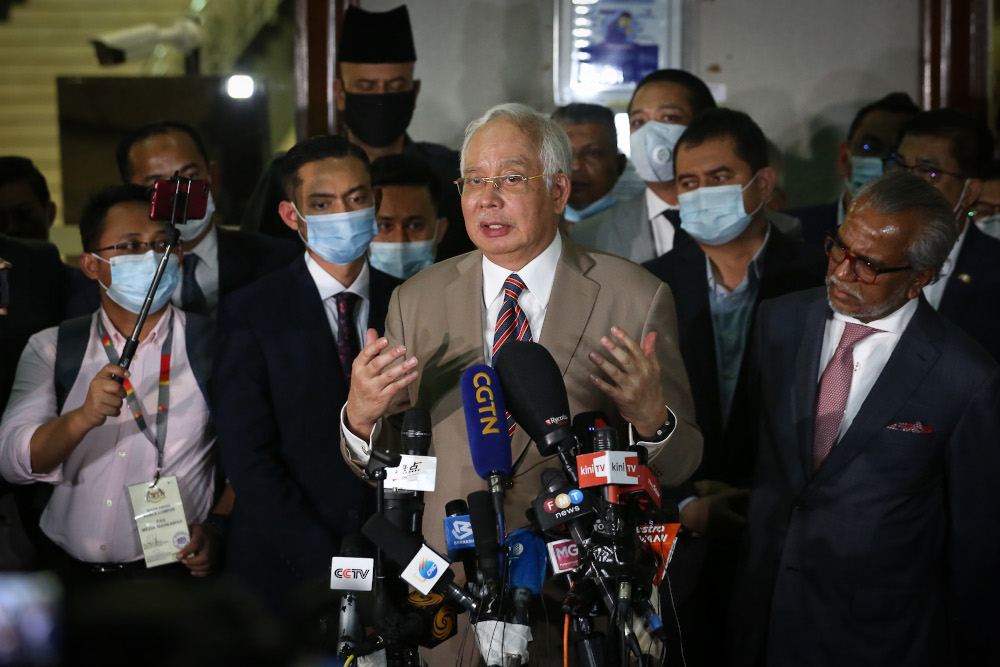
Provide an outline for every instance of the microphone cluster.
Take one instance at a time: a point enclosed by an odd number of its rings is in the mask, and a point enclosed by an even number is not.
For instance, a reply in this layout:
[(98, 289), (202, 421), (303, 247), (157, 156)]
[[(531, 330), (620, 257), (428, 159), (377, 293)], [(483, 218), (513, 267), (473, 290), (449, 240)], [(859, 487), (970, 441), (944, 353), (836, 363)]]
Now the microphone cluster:
[[(409, 457), (373, 452), (367, 473), (379, 482), (379, 510), (361, 530), (378, 548), (373, 564), (376, 614), (373, 635), (363, 641), (358, 638), (360, 624), (346, 593), (340, 638), (343, 655), (363, 655), (384, 648), (388, 665), (420, 664), (416, 646), (433, 647), (457, 633), (457, 614), (468, 612), (486, 665), (524, 664), (528, 659), (532, 600), (540, 595), (547, 570), (570, 581), (561, 608), (572, 622), (581, 665), (624, 664), (632, 657), (645, 665), (660, 647), (647, 639), (667, 640), (656, 610), (656, 590), (672, 552), (678, 524), (663, 518), (659, 483), (647, 465), (647, 450), (642, 446), (623, 446), (606, 416), (596, 412), (581, 413), (571, 421), (563, 375), (547, 350), (535, 342), (508, 341), (494, 358), (494, 367), (476, 365), (463, 372), (461, 389), (473, 467), (487, 488), (447, 503), (443, 519), (447, 558), (424, 543), (421, 530), (424, 492), (434, 486), (389, 486), (385, 479), (409, 478), (388, 472), (429, 462), (430, 418), (425, 410), (410, 410), (404, 415), (403, 448)], [(513, 461), (508, 418), (524, 430), (543, 457), (554, 457), (559, 465), (542, 470), (540, 492), (527, 511), (531, 524), (508, 534), (504, 507), (506, 491), (524, 455)], [(465, 584), (457, 583), (451, 562), (462, 562)], [(598, 616), (606, 617), (607, 636), (598, 630)], [(400, 580), (416, 590), (409, 594), (398, 589)], [(397, 567), (381, 563), (382, 554)]]

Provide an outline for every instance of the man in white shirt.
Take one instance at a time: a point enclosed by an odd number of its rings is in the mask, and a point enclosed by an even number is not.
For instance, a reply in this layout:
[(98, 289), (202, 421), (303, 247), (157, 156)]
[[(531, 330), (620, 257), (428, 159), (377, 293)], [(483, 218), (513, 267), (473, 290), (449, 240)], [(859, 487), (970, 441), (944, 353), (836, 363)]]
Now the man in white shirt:
[(920, 291), (940, 270), (956, 237), (951, 204), (927, 183), (909, 174), (889, 173), (860, 189), (843, 224), (827, 241), (829, 261), (826, 289), (803, 291), (764, 303), (760, 308), (753, 355), (754, 385), (758, 390), (759, 423), (746, 429), (757, 445), (756, 475), (748, 513), (749, 556), (737, 597), (732, 656), (736, 665), (925, 665), (970, 663), (978, 656), (999, 654), (995, 630), (1000, 614), (997, 600), (1000, 539), (988, 528), (1000, 513), (996, 476), (1000, 466), (1000, 370), (979, 347), (929, 306)]
[(185, 178), (209, 181), (212, 190), (206, 215), (202, 218), (179, 225), (184, 256), (180, 280), (171, 299), (172, 303), (188, 311), (206, 315), (214, 314), (220, 299), (230, 292), (290, 263), (300, 253), (297, 244), (288, 241), (221, 227), (215, 198), (219, 196), (220, 170), (217, 163), (209, 159), (203, 139), (193, 127), (177, 121), (162, 121), (141, 127), (124, 138), (118, 147), (116, 157), (123, 182), (152, 187), (159, 180), (172, 178), (176, 173)]
[[(0, 471), (5, 479), (18, 485), (38, 482), (55, 485), (40, 520), (41, 530), (54, 545), (52, 565), (70, 580), (146, 575), (143, 549), (126, 486), (154, 482), (175, 475), (190, 531), (190, 543), (176, 555), (194, 575), (205, 576), (215, 564), (219, 543), (219, 521), (206, 522), (210, 513), (228, 514), (228, 495), (215, 506), (215, 442), (204, 390), (211, 364), (197, 340), (188, 337), (190, 327), (207, 323), (172, 307), (167, 300), (177, 276), (178, 257), (169, 264), (140, 335), (140, 343), (123, 386), (111, 378), (123, 373), (116, 360), (134, 326), (167, 238), (165, 224), (149, 220), (149, 196), (144, 188), (123, 185), (96, 196), (84, 211), (80, 227), (85, 254), (79, 259), (84, 273), (101, 286), (101, 309), (81, 322), (83, 335), (74, 341), (65, 326), (46, 329), (31, 338), (21, 358), (13, 390), (0, 427)], [(82, 352), (69, 378), (59, 376), (71, 342)]]
[(641, 263), (662, 255), (673, 248), (680, 219), (673, 165), (675, 144), (685, 128), (700, 113), (717, 105), (710, 91), (702, 79), (682, 70), (665, 69), (655, 71), (642, 79), (636, 87), (628, 107), (631, 138), (631, 161), (646, 184), (644, 191), (637, 196), (622, 200), (569, 229), (570, 237), (582, 245), (611, 253)]
[[(687, 378), (679, 355), (673, 302), (669, 288), (636, 265), (603, 253), (591, 253), (557, 233), (557, 227), (568, 198), (571, 152), (566, 134), (554, 121), (518, 103), (494, 107), (467, 127), (463, 152), (462, 200), (467, 230), (479, 250), (431, 266), (396, 289), (388, 310), (384, 339), (369, 330), (365, 347), (355, 362), (350, 394), (344, 410), (343, 456), (360, 473), (376, 440), (380, 448), (391, 447), (396, 431), (384, 417), (415, 406), (429, 409), (433, 428), (431, 451), (440, 460), (435, 492), (426, 494), (423, 531), (430, 545), (444, 552), (442, 521), (446, 503), (485, 486), (472, 465), (460, 392), (460, 375), (471, 365), (491, 361), (496, 343), (499, 314), (511, 289), (517, 288), (518, 322), (528, 324), (531, 338), (549, 350), (563, 374), (569, 398), (570, 415), (592, 410), (604, 411), (624, 441), (644, 443), (663, 483), (676, 485), (688, 477), (700, 461), (702, 438), (695, 425)], [(504, 503), (511, 530), (538, 492), (545, 460), (519, 427), (512, 438), (513, 455), (526, 454)], [(443, 664), (457, 653), (460, 639), (453, 639), (434, 650), (432, 664)], [(558, 655), (554, 645), (532, 650), (532, 663), (539, 657)]]

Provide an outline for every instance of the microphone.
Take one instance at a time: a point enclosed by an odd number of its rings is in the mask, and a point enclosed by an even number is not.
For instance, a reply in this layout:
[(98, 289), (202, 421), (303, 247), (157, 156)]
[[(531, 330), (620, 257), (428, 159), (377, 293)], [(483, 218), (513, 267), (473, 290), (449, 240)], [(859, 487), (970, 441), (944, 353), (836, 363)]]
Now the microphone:
[(441, 594), (433, 592), (427, 596), (413, 590), (408, 596), (400, 634), (403, 641), (412, 641), (425, 648), (433, 648), (457, 634), (457, 615), (461, 608)]
[(499, 379), (493, 369), (483, 364), (477, 364), (469, 368), (462, 374), (461, 391), (471, 456), (477, 474), (487, 481), (495, 512), (502, 522), (504, 498), (504, 483), (511, 473), (512, 459), (510, 439), (506, 421), (506, 409)]
[(375, 514), (362, 526), (362, 533), (385, 553), (389, 558), (403, 567), (400, 577), (426, 596), (432, 591), (442, 594), (474, 614), (479, 609), (479, 602), (465, 591), (454, 583), (454, 575), (449, 568), (450, 563), (423, 543), (416, 540), (394, 525), (383, 515)]
[(547, 563), (546, 545), (541, 536), (528, 528), (521, 528), (510, 535), (505, 546), (507, 554), (506, 564), (510, 579), (511, 612), (508, 622), (524, 625), (529, 625), (529, 606), (531, 597), (540, 595)]
[(607, 417), (602, 411), (587, 411), (576, 415), (573, 419), (572, 428), (574, 434), (579, 444), (579, 454), (591, 453), (594, 451), (593, 446), (594, 432), (597, 428), (611, 426)]
[(484, 613), (491, 613), (497, 600), (500, 584), (500, 554), (496, 518), (489, 493), (485, 491), (476, 491), (468, 495), (469, 514), (480, 573), (482, 578)]
[(493, 361), (507, 404), (507, 409), (515, 420), (535, 443), (541, 455), (547, 457), (558, 453), (568, 475), (575, 481), (576, 469), (571, 460), (569, 452), (576, 443), (570, 425), (568, 398), (561, 371), (549, 352), (541, 345), (533, 342), (508, 340), (502, 347)]
[[(424, 508), (424, 491), (397, 491), (384, 492), (384, 513), (394, 525), (408, 532), (418, 540), (423, 540), (422, 529), (423, 512)], [(427, 456), (431, 443), (431, 421), (429, 411), (419, 408), (413, 408), (404, 412), (401, 433), (402, 448), (408, 456)]]
[(361, 557), (364, 552), (363, 541), (360, 535), (353, 534), (347, 536), (342, 540), (340, 557), (333, 557), (331, 567), (331, 589), (346, 591), (341, 599), (338, 632), (337, 654), (341, 656), (351, 655), (358, 643), (363, 639), (361, 622), (357, 607), (356, 591), (370, 591), (372, 587), (372, 579), (373, 559)]
[(458, 499), (448, 502), (445, 506), (446, 517), (444, 521), (444, 531), (448, 556), (453, 562), (456, 557), (462, 559), (466, 580), (471, 583), (477, 580), (478, 575), (474, 547), (475, 549), (474, 535), (469, 514), (468, 506), (465, 500)]

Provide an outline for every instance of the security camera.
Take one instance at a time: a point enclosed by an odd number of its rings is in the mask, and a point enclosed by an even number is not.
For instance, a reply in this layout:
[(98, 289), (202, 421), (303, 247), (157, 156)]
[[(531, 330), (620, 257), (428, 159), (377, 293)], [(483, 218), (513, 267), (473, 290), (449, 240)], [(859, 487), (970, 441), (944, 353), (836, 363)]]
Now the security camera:
[(162, 28), (153, 23), (145, 23), (100, 35), (90, 40), (95, 49), (100, 64), (108, 65), (143, 59), (152, 55), (158, 44), (171, 44), (183, 53), (188, 54), (200, 46), (200, 26), (194, 18), (181, 18), (168, 27)]

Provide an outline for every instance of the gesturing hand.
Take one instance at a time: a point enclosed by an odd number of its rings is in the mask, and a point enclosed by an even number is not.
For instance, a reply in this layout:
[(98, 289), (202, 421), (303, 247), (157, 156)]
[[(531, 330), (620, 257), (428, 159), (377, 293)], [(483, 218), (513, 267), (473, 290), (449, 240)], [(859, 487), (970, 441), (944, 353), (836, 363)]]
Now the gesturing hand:
[(640, 435), (648, 435), (656, 432), (667, 420), (668, 412), (664, 402), (660, 380), (660, 368), (655, 353), (656, 332), (650, 332), (645, 338), (641, 346), (619, 327), (615, 326), (610, 330), (614, 340), (606, 336), (601, 338), (601, 344), (610, 354), (612, 360), (607, 359), (597, 351), (591, 352), (589, 358), (608, 378), (610, 382), (604, 381), (594, 373), (590, 375), (591, 382), (614, 402), (623, 418), (634, 426)]
[(366, 344), (352, 364), (352, 379), (346, 407), (347, 428), (355, 435), (364, 440), (368, 439), (377, 420), (384, 415), (394, 395), (416, 379), (417, 373), (414, 369), (418, 360), (412, 357), (394, 366), (394, 362), (405, 354), (405, 347), (400, 345), (388, 350), (388, 339), (379, 338), (375, 329), (367, 329)]

